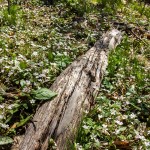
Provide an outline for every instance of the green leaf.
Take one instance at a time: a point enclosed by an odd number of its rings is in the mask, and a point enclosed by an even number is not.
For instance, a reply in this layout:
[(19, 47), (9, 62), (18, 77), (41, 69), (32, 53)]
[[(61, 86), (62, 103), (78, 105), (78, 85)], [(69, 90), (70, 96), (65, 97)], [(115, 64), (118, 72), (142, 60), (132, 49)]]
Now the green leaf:
[(48, 57), (49, 61), (53, 62), (54, 60), (54, 56), (52, 52), (50, 51), (49, 50)]
[(126, 140), (126, 137), (123, 135), (119, 135), (121, 136), (117, 136), (122, 140)]
[(20, 64), (20, 68), (22, 69), (26, 69), (27, 67), (27, 66), (26, 62), (21, 61)]
[(23, 103), (23, 107), (26, 109), (28, 109), (28, 105), (25, 103)]
[(50, 100), (58, 94), (46, 88), (42, 88), (40, 89), (39, 89), (35, 91), (32, 92), (34, 98), (38, 100)]
[(0, 97), (0, 101), (1, 103), (4, 99), (1, 95)]
[(0, 145), (5, 145), (13, 143), (13, 139), (7, 136), (0, 136)]
[(21, 120), (17, 125), (17, 128), (22, 126), (26, 124), (30, 119), (32, 116), (31, 114), (30, 116), (26, 117), (26, 118)]
[(131, 105), (136, 109), (140, 111), (141, 111), (141, 108), (137, 106), (133, 103), (130, 103), (130, 105)]

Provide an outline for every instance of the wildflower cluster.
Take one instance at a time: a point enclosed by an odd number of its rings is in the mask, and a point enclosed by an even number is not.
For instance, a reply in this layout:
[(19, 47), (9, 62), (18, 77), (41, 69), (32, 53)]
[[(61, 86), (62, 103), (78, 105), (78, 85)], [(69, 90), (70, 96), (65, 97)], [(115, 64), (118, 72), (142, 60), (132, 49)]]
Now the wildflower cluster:
[[(84, 149), (92, 149), (119, 148), (123, 147), (135, 149), (150, 149), (149, 122), (149, 115), (150, 105), (148, 87), (148, 74), (147, 69), (143, 69), (143, 63), (138, 61), (136, 57), (136, 51), (134, 54), (134, 59), (130, 54), (130, 49), (132, 46), (128, 39), (124, 39), (120, 47), (110, 54), (108, 69), (100, 90), (100, 93), (96, 101), (96, 106), (83, 121), (81, 127), (79, 130), (77, 141), (80, 146)], [(129, 65), (131, 70), (126, 72)], [(139, 79), (139, 74), (141, 75)], [(144, 66), (145, 68), (148, 66)], [(118, 68), (115, 67), (118, 66)]]
[[(32, 91), (38, 89), (42, 87), (49, 88), (55, 79), (60, 73), (63, 70), (75, 59), (80, 55), (84, 53), (88, 48), (90, 40), (93, 44), (97, 36), (99, 28), (92, 30), (92, 25), (98, 20), (91, 15), (89, 15), (87, 19), (83, 18), (81, 22), (77, 22), (76, 14), (68, 15), (71, 11), (67, 8), (61, 11), (61, 15), (59, 12), (65, 5), (61, 3), (54, 7), (38, 6), (29, 3), (27, 7), (24, 5), (21, 7), (17, 5), (12, 5), (10, 13), (8, 11), (7, 6), (4, 2), (1, 7), (0, 12), (0, 22), (1, 26), (0, 31), (0, 97), (0, 134), (3, 135), (8, 135), (15, 134), (18, 130), (19, 127), (23, 126), (29, 120), (29, 116), (34, 113), (38, 104), (32, 96)], [(90, 26), (87, 22), (91, 23)]]

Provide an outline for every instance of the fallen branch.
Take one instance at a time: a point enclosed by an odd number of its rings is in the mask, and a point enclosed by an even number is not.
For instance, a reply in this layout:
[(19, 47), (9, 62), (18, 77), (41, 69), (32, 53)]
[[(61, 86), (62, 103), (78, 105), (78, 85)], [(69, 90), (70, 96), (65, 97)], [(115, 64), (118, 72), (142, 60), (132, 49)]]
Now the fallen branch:
[(53, 84), (50, 89), (59, 94), (54, 99), (43, 104), (37, 111), (33, 119), (32, 123), (30, 123), (23, 140), (18, 148), (21, 150), (45, 150), (48, 148), (48, 144), (51, 137), (55, 141), (59, 150), (69, 149), (69, 144), (74, 141), (74, 140), (78, 126), (85, 111), (89, 112), (94, 104), (94, 99), (97, 95), (100, 87), (101, 82), (107, 66), (108, 56), (109, 49), (115, 48), (120, 42), (122, 38), (121, 32), (117, 30), (113, 29), (112, 31), (108, 32), (102, 36), (100, 40), (84, 55), (80, 57), (75, 61), (66, 69), (62, 73), (56, 80)]

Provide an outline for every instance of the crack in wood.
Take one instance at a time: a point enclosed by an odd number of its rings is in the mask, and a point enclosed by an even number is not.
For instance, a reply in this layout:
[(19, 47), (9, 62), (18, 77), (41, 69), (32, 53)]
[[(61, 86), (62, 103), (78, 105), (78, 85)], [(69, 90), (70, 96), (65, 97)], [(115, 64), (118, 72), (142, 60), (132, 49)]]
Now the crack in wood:
[[(78, 78), (74, 84), (74, 86), (71, 92), (68, 97), (66, 103), (65, 101), (63, 108), (64, 106), (63, 112), (62, 110), (62, 114), (60, 114), (60, 119), (62, 119), (64, 118), (64, 115), (66, 110), (68, 106), (68, 104), (67, 106), (69, 99), (70, 101), (70, 98), (75, 90), (75, 89), (80, 81), (83, 73), (84, 68), (86, 67), (89, 61), (89, 57), (88, 60), (86, 57), (86, 62), (83, 66), (80, 72), (79, 73)], [(57, 126), (55, 130), (56, 137), (54, 138), (57, 138), (60, 134), (66, 130), (67, 130), (67, 127), (66, 128), (66, 129), (65, 129), (59, 133), (57, 133), (58, 127), (60, 126)], [(60, 122), (61, 120), (58, 121)]]

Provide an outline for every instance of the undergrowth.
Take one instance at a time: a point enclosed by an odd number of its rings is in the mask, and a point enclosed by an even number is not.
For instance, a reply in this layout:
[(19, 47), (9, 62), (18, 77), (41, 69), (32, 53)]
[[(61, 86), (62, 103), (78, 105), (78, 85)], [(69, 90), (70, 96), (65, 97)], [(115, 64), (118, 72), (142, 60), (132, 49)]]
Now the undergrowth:
[(7, 143), (12, 142), (11, 138), (24, 134), (26, 125), (31, 119), (39, 103), (32, 95), (32, 91), (41, 88), (49, 88), (57, 76), (74, 60), (79, 56), (85, 53), (99, 38), (102, 33), (112, 27), (114, 22), (119, 24), (115, 27), (125, 31), (125, 35), (121, 44), (109, 54), (109, 64), (98, 96), (96, 100), (96, 105), (91, 111), (81, 124), (77, 138), (71, 149), (136, 149), (146, 150), (150, 148), (150, 126), (149, 73), (149, 42), (148, 37), (150, 10), (148, 5), (132, 1), (128, 3), (119, 0), (115, 2), (109, 0), (108, 2), (101, 0), (82, 1), (78, 0), (63, 2), (57, 2), (52, 6), (45, 6), (42, 1), (33, 0), (31, 1), (14, 1), (10, 8), (10, 13), (8, 10), (6, 1), (0, 5), (0, 83), (0, 139), (5, 136)]
[[(110, 53), (109, 62), (108, 68), (100, 90), (99, 95), (96, 100), (96, 104), (95, 108), (91, 111), (87, 117), (85, 117), (79, 130), (77, 141), (74, 147), (80, 147), (80, 149), (110, 149), (143, 149), (147, 150), (150, 146), (150, 116), (150, 108), (149, 81), (148, 66), (145, 66), (144, 61), (139, 61), (138, 53), (133, 46), (133, 39), (124, 36), (124, 39), (120, 46), (117, 47), (114, 51)], [(143, 45), (148, 51), (147, 47)], [(136, 51), (131, 51), (134, 49)]]

